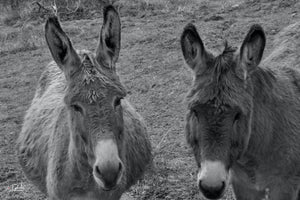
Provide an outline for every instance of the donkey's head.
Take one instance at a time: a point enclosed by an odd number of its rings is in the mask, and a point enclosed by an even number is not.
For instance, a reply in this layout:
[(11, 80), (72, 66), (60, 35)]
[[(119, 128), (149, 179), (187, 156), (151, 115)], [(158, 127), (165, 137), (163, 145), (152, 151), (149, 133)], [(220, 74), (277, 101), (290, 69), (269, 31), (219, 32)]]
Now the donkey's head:
[(251, 82), (251, 74), (260, 63), (265, 45), (265, 35), (263, 29), (258, 25), (253, 25), (247, 35), (239, 49), (233, 48), (225, 44), (225, 48), (221, 55), (216, 56), (206, 51), (203, 43), (195, 27), (191, 23), (185, 27), (181, 37), (181, 44), (183, 55), (187, 64), (193, 71), (194, 77), (193, 86), (187, 97), (189, 111), (187, 115), (186, 133), (188, 142), (192, 147), (199, 169), (197, 181), (200, 190), (205, 197), (209, 199), (217, 199), (222, 197), (230, 179), (229, 174), (230, 167), (243, 153), (247, 148), (251, 131), (250, 129), (252, 117), (253, 97), (253, 86)]
[(64, 101), (69, 113), (69, 124), (71, 131), (71, 140), (74, 145), (68, 148), (73, 155), (79, 152), (81, 157), (85, 157), (93, 172), (94, 179), (103, 190), (111, 190), (118, 186), (124, 171), (123, 158), (123, 114), (121, 102), (126, 93), (116, 73), (115, 65), (119, 55), (120, 47), (120, 21), (117, 11), (111, 6), (104, 8), (104, 22), (101, 31), (98, 46), (95, 55), (87, 51), (76, 52), (73, 47), (71, 42), (68, 37), (62, 29), (57, 18), (53, 17), (49, 18), (45, 27), (46, 40), (54, 60), (64, 73), (67, 83), (67, 88)]

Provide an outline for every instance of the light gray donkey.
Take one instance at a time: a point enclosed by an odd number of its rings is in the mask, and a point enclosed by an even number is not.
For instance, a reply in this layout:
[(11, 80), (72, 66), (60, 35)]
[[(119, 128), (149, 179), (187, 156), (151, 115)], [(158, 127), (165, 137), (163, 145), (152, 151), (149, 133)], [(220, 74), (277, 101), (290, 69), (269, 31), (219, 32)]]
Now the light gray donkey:
[(34, 98), (30, 107), (26, 114), (22, 130), (17, 141), (18, 159), (28, 179), (52, 200), (56, 199), (67, 200), (83, 199), (96, 200), (115, 200), (120, 199), (121, 195), (141, 177), (148, 166), (152, 163), (151, 147), (142, 118), (125, 99), (126, 92), (117, 75), (115, 65), (119, 55), (121, 31), (120, 21), (117, 11), (111, 6), (106, 6), (104, 10), (104, 22), (101, 30), (99, 43), (95, 55), (88, 51), (75, 51), (70, 40), (61, 27), (56, 17), (51, 17), (46, 21), (45, 32), (46, 40), (55, 62), (50, 63), (40, 78)]

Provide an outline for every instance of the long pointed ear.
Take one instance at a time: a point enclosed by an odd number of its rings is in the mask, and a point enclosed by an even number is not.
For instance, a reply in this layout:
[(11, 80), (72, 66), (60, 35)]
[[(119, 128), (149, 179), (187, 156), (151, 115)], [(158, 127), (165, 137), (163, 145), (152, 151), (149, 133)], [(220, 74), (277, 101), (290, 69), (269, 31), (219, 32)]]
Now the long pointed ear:
[(73, 47), (71, 42), (67, 35), (66, 34), (62, 29), (59, 22), (57, 17), (49, 17), (46, 23), (45, 28), (45, 33), (46, 41), (47, 43), (51, 53), (54, 60), (57, 64), (62, 70), (67, 78), (75, 71), (79, 68), (80, 64), (80, 59)]
[(240, 61), (245, 71), (244, 70), (245, 76), (248, 74), (258, 66), (262, 58), (266, 42), (266, 37), (263, 28), (259, 25), (255, 24), (253, 25), (252, 25), (241, 46), (240, 51)]
[(113, 6), (109, 5), (104, 8), (104, 20), (100, 35), (98, 47), (96, 51), (96, 58), (97, 62), (105, 67), (106, 67), (115, 71), (115, 63), (117, 62), (119, 55), (120, 50), (121, 30), (121, 24), (120, 19), (118, 13), (114, 8)]
[(206, 63), (207, 53), (205, 49), (204, 45), (197, 31), (195, 26), (192, 24), (188, 24), (184, 29), (184, 30), (181, 36), (181, 46), (184, 58), (189, 67), (195, 72), (200, 70), (206, 68)]

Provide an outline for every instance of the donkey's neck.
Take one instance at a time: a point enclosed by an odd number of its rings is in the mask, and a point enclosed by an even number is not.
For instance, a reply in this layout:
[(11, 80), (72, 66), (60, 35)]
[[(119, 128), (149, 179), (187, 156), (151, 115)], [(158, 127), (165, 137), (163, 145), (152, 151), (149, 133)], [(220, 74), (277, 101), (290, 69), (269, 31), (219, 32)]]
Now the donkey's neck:
[(252, 143), (253, 147), (252, 150), (261, 153), (268, 150), (270, 145), (274, 145), (279, 144), (284, 140), (283, 133), (292, 134), (292, 128), (289, 123), (291, 116), (297, 118), (295, 111), (295, 103), (290, 100), (295, 98), (295, 94), (292, 90), (287, 81), (283, 76), (280, 71), (273, 71), (270, 69), (262, 68), (258, 68), (257, 71), (252, 74), (252, 80), (254, 92), (253, 101), (253, 110), (252, 133)]
[(274, 108), (271, 103), (273, 102), (275, 97), (273, 93), (273, 89), (276, 85), (274, 75), (272, 71), (263, 68), (259, 68), (251, 74), (251, 79), (253, 87), (253, 108), (251, 130), (251, 135), (248, 148), (252, 154), (261, 153), (265, 150), (262, 148), (267, 148), (272, 140), (273, 135), (272, 131), (273, 127), (272, 117), (274, 114)]

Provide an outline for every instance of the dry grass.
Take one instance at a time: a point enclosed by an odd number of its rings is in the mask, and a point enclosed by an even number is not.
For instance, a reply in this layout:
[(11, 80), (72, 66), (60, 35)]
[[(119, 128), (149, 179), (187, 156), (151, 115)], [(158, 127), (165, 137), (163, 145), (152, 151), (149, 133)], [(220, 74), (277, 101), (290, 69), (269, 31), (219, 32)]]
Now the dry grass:
[[(32, 0), (30, 0), (22, 4), (23, 8), (16, 14), (9, 10), (4, 8), (0, 9), (2, 13), (0, 16), (0, 28), (2, 28), (0, 35), (0, 54), (5, 54), (10, 53), (14, 54), (23, 51), (27, 51), (34, 50), (45, 45), (43, 31), (43, 24), (46, 18), (51, 13), (38, 13), (36, 6), (35, 8)], [(86, 16), (83, 17), (77, 13), (73, 13), (67, 16), (65, 15), (66, 9), (70, 12), (76, 9), (76, 0), (71, 4), (65, 4), (60, 3), (59, 6), (66, 8), (60, 10), (59, 16), (64, 20), (69, 19), (99, 17), (103, 16), (102, 15), (100, 7), (106, 4), (111, 3), (117, 7), (122, 16), (128, 16), (132, 17), (137, 16), (143, 17), (147, 15), (157, 15), (160, 13), (189, 13), (193, 12), (193, 9), (197, 4), (196, 0), (185, 1), (177, 0), (115, 0), (99, 1), (93, 0), (95, 1), (81, 1), (81, 7), (85, 7), (86, 12), (82, 15)], [(45, 6), (45, 8), (50, 9), (54, 2), (46, 1), (41, 1), (41, 4)], [(72, 28), (76, 30), (76, 27)], [(203, 1), (201, 1), (202, 5)]]
[(19, 52), (22, 51), (34, 50), (45, 44), (43, 36), (43, 31), (39, 28), (37, 28), (32, 25), (28, 24), (29, 25), (22, 26), (21, 28), (13, 29), (7, 29), (7, 31), (3, 32), (0, 33), (0, 39), (1, 43), (0, 50), (0, 54), (5, 54), (10, 53), (14, 54)]
[(125, 16), (129, 15), (130, 16), (141, 16), (149, 14), (170, 13), (174, 13), (174, 12), (178, 13), (184, 12), (188, 13), (193, 12), (194, 9), (196, 5), (204, 2), (204, 1), (191, 0), (187, 1), (177, 0), (118, 0), (113, 3), (118, 6), (121, 13)]

